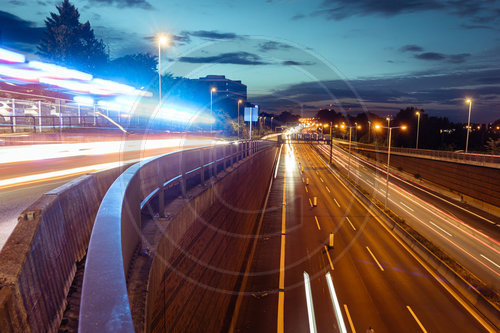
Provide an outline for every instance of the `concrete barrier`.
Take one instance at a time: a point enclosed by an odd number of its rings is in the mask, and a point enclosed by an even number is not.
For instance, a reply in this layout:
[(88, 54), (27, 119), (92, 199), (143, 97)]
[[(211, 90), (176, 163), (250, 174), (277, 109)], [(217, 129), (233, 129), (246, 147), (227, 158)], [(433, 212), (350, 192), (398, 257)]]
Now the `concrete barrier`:
[[(253, 141), (229, 145), (191, 149), (164, 155), (135, 164), (118, 177), (104, 197), (97, 214), (88, 249), (83, 285), (80, 311), (79, 330), (83, 332), (126, 331), (134, 330), (127, 288), (128, 270), (135, 252), (141, 244), (141, 209), (155, 198), (163, 198), (165, 189), (169, 187), (171, 179), (176, 179), (182, 188), (186, 181), (184, 175), (188, 174), (192, 177), (197, 177), (203, 181), (228, 167), (236, 160), (240, 160), (276, 144), (263, 141)], [(155, 199), (161, 205), (163, 200)]]
[(20, 214), (17, 225), (0, 253), (0, 327), (2, 332), (57, 332), (66, 304), (66, 297), (76, 271), (76, 262), (84, 257), (99, 204), (106, 190), (119, 175), (123, 169), (118, 168), (83, 176), (45, 194)]

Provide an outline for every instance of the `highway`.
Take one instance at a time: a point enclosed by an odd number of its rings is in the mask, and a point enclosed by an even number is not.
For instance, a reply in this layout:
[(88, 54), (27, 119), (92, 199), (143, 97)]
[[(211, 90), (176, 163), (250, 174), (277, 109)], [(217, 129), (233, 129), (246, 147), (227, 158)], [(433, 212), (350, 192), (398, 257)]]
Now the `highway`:
[[(448, 292), (449, 287), (383, 225), (369, 214), (367, 210), (337, 178), (327, 166), (308, 145), (300, 144), (293, 145), (285, 144), (282, 148), (280, 160), (261, 221), (261, 230), (254, 245), (236, 304), (230, 330), (236, 332), (365, 332), (369, 326), (377, 332), (480, 332), (487, 331), (488, 323), (455, 294)], [(327, 247), (331, 232), (334, 236), (334, 248)], [(314, 207), (314, 197), (318, 199)]]
[(121, 140), (115, 136), (96, 136), (91, 138), (80, 135), (72, 135), (70, 139), (48, 141), (40, 140), (27, 143), (21, 140), (9, 145), (0, 148), (0, 210), (2, 214), (0, 218), (0, 250), (17, 224), (17, 219), (20, 213), (44, 193), (87, 173), (108, 169), (136, 162), (142, 159), (157, 155), (197, 146), (207, 145), (212, 142), (209, 138), (195, 135), (189, 136), (163, 134), (146, 136), (132, 135)]
[[(388, 207), (405, 221), (409, 225), (452, 257), (483, 281), (496, 290), (500, 290), (500, 231), (498, 218), (463, 206), (443, 197), (424, 187), (391, 173), (388, 200)], [(332, 160), (336, 166), (347, 174), (347, 169), (352, 180), (363, 188), (381, 203), (385, 202), (386, 178), (386, 169), (352, 154), (349, 161), (349, 154), (344, 150), (334, 145)], [(322, 145), (318, 148), (329, 158), (330, 146)]]

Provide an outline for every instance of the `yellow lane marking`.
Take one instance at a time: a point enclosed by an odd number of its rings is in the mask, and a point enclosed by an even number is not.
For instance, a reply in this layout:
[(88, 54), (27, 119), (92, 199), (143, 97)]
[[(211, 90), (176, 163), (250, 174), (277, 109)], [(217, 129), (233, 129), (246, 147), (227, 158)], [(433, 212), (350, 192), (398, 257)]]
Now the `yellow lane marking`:
[(355, 232), (356, 230), (356, 229), (353, 224), (347, 216), (346, 217), (346, 218), (349, 223), (353, 229)]
[(329, 253), (328, 250), (327, 246), (325, 245), (324, 247), (327, 255), (330, 266), (332, 271), (334, 270), (334, 267)]
[(377, 259), (367, 245), (366, 248), (369, 252), (377, 264), (381, 271), (384, 271), (383, 267), (381, 265)]
[(334, 200), (338, 207), (340, 208), (340, 205), (334, 197)]
[(422, 332), (427, 333), (426, 329), (424, 327), (418, 318), (413, 311), (410, 306), (407, 306), (407, 308), (415, 320), (418, 324), (422, 331)]
[(356, 331), (354, 327), (353, 322), (350, 315), (348, 308), (346, 304), (344, 304), (344, 307), (348, 320), (351, 330), (354, 333), (356, 333)]
[(319, 222), (317, 216), (315, 216), (315, 220), (319, 231), (320, 230), (321, 230)]

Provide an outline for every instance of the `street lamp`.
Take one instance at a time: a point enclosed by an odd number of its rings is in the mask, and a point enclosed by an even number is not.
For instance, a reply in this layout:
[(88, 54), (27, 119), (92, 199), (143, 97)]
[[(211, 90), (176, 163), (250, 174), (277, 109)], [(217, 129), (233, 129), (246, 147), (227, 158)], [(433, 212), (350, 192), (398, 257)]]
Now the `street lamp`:
[(386, 180), (386, 184), (385, 205), (385, 209), (387, 209), (388, 198), (389, 180), (390, 157), (391, 145), (392, 130), (401, 128), (402, 130), (406, 130), (407, 127), (405, 125), (394, 127), (383, 127), (379, 125), (376, 125), (375, 129), (386, 128), (387, 128), (389, 133), (388, 140), (388, 154), (387, 163)]
[(210, 90), (210, 125), (210, 131), (212, 136), (212, 130), (213, 130), (212, 126), (213, 122), (213, 93), (217, 92), (215, 87), (212, 87)]
[(349, 146), (348, 163), (348, 179), (350, 175), (350, 169), (351, 151), (351, 145), (352, 129), (361, 129), (361, 126), (356, 123), (355, 122), (355, 126), (349, 126), (341, 125), (341, 129), (342, 128), (346, 127), (349, 128)]
[(240, 108), (240, 103), (241, 105), (242, 101), (240, 98), (238, 101), (238, 127), (237, 131), (238, 135), (238, 141), (240, 137), (240, 111), (239, 112)]
[(466, 147), (465, 151), (467, 154), (468, 150), (469, 135), (470, 129), (470, 125), (471, 109), (472, 101), (470, 98), (466, 100), (467, 101), (465, 102), (469, 104), (468, 121), (467, 130), (466, 143)]
[(419, 137), (419, 129), (420, 117), (421, 113), (418, 111), (417, 110), (416, 114), (418, 118), (417, 129), (416, 145), (416, 149), (418, 149)]
[(159, 86), (159, 107), (161, 104), (161, 46), (163, 45), (167, 45), (169, 41), (169, 37), (168, 39), (167, 35), (161, 34), (163, 35), (159, 35), (157, 39), (158, 43), (158, 66)]
[(274, 132), (272, 123), (273, 123), (274, 116), (272, 116), (271, 119), (271, 131)]
[(368, 143), (371, 143), (371, 121), (368, 121)]

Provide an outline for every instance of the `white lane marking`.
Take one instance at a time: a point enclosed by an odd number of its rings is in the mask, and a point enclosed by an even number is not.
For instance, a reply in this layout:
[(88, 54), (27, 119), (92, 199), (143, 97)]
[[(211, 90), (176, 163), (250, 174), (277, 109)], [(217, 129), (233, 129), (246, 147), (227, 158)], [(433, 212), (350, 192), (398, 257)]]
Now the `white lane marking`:
[(407, 205), (400, 201), (400, 204), (404, 206), (408, 209), (413, 212), (415, 210), (413, 209)]
[(355, 232), (356, 230), (356, 229), (353, 224), (347, 216), (346, 217), (346, 218), (349, 223), (353, 229)]
[(307, 306), (309, 323), (309, 328), (311, 333), (313, 333), (317, 332), (314, 310), (310, 280), (308, 273), (304, 271), (303, 276), (304, 274), (304, 283)]
[(313, 207), (313, 204), (310, 198), (308, 199), (311, 207)]
[(384, 271), (383, 267), (381, 265), (377, 259), (367, 245), (366, 248), (369, 252), (377, 264), (381, 271)]
[(431, 221), (429, 221), (429, 222), (442, 231), (451, 237), (452, 237), (452, 234), (451, 234), (442, 228), (440, 227), (436, 224)]
[(323, 182), (325, 181), (320, 177), (320, 181)]
[(422, 332), (427, 333), (426, 329), (424, 327), (418, 318), (413, 311), (410, 306), (407, 306), (407, 308), (419, 326), (421, 328)]
[(279, 285), (278, 313), (277, 322), (277, 333), (284, 333), (284, 294), (285, 258), (285, 246), (286, 224), (286, 181), (284, 181), (283, 186), (282, 216), (282, 226), (281, 243), (280, 262)]
[(340, 205), (334, 197), (334, 201), (339, 208), (340, 208)]
[(500, 268), (500, 265), (499, 265), (493, 261), (482, 254), (481, 253), (481, 257), (482, 257), (489, 261), (499, 268)]
[(320, 230), (321, 230), (319, 222), (317, 216), (315, 216), (315, 220), (319, 231)]
[(338, 325), (341, 333), (347, 333), (347, 331), (343, 318), (341, 310), (335, 291), (332, 279), (330, 274), (329, 271), (326, 275), (327, 284), (328, 286), (332, 302)]
[(329, 186), (325, 186), (328, 192), (331, 193), (331, 192), (328, 187)]
[(283, 145), (280, 145), (280, 150), (278, 154), (278, 158), (276, 166), (275, 174), (274, 175), (274, 179), (276, 179), (279, 167), (281, 154), (282, 153), (282, 149)]
[(305, 189), (308, 194), (308, 189), (306, 185)]
[(324, 249), (325, 247), (325, 251), (327, 255), (330, 266), (332, 271), (334, 270), (334, 267), (330, 256), (329, 253), (327, 246), (325, 244)]
[(319, 173), (320, 172), (316, 171), (316, 174), (319, 175)]
[(346, 304), (344, 304), (344, 308), (347, 316), (352, 333), (356, 333), (356, 331), (353, 324), (348, 308)]

